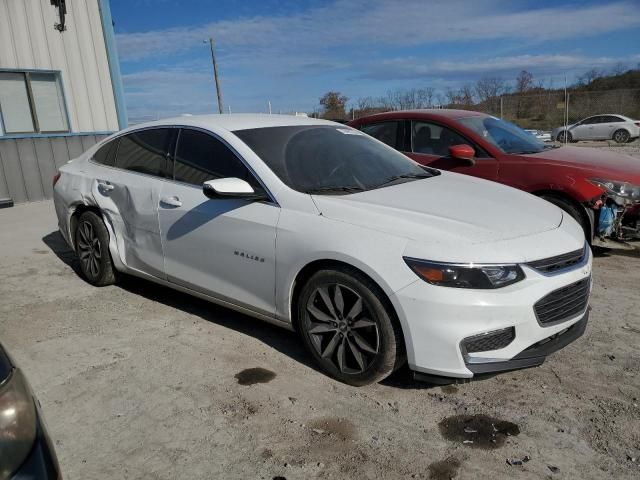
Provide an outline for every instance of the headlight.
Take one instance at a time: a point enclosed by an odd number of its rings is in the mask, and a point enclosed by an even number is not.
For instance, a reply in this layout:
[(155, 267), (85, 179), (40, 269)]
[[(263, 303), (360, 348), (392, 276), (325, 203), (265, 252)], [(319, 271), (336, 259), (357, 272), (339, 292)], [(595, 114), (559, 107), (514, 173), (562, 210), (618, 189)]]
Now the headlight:
[(477, 289), (497, 289), (515, 283), (525, 278), (524, 271), (517, 265), (485, 265), (463, 264), (446, 263), (434, 262), (404, 257), (405, 262), (419, 277), (430, 284), (449, 287)]
[(601, 179), (589, 179), (589, 182), (604, 189), (608, 193), (611, 195), (620, 197), (628, 201), (635, 202), (640, 201), (640, 186), (621, 181), (616, 181)]
[[(31, 450), (35, 441), (37, 417), (34, 401), (25, 378), (19, 369), (12, 367), (7, 378), (0, 379), (0, 480), (8, 479), (22, 464)], [(0, 364), (11, 365), (0, 345)]]

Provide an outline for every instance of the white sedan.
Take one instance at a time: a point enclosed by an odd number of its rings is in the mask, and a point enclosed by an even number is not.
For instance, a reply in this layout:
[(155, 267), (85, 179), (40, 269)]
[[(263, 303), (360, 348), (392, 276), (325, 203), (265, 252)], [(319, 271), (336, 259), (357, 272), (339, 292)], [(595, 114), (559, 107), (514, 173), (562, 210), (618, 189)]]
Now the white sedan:
[(541, 364), (547, 355), (581, 336), (588, 320), (592, 257), (580, 226), (556, 206), (521, 191), (472, 177), (425, 168), (382, 143), (350, 127), (316, 119), (274, 115), (217, 115), (185, 117), (140, 125), (114, 134), (61, 168), (54, 180), (55, 206), (62, 235), (79, 256), (81, 272), (87, 281), (97, 286), (113, 283), (119, 271), (157, 282), (299, 332), (312, 357), (325, 372), (346, 383), (363, 385), (383, 379), (406, 362), (419, 379), (444, 383)]

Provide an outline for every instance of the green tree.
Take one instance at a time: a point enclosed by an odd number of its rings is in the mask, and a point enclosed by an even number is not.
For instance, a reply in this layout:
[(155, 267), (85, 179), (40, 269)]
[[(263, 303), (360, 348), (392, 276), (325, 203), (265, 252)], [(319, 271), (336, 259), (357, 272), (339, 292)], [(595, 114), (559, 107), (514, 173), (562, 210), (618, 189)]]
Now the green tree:
[(346, 96), (340, 94), (340, 92), (333, 91), (329, 91), (322, 96), (319, 101), (322, 110), (321, 117), (325, 119), (334, 120), (342, 120), (346, 119), (346, 115), (345, 106), (348, 100)]

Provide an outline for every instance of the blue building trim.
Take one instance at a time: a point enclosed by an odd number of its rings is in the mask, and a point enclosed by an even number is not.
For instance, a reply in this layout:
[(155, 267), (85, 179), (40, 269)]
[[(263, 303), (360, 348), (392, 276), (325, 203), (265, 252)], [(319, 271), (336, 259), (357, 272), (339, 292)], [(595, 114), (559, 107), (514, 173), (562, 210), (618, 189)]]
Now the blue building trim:
[(109, 0), (99, 0), (99, 5), (103, 30), (109, 66), (112, 85), (114, 94), (119, 125), (120, 129), (126, 128), (128, 124), (124, 94), (119, 61), (117, 51)]
[(114, 133), (113, 131), (96, 131), (92, 132), (75, 132), (53, 133), (34, 133), (14, 134), (0, 135), (0, 140), (11, 139), (38, 138), (44, 138), (67, 137), (85, 136), (100, 135), (110, 135)]

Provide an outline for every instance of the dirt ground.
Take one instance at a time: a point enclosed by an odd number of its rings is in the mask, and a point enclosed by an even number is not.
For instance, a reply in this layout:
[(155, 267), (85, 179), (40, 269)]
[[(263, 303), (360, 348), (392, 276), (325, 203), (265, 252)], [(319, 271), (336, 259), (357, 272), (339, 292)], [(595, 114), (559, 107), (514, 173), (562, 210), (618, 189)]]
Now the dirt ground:
[(103, 478), (196, 479), (420, 478), (449, 479), (552, 478), (565, 479), (640, 478), (640, 256), (636, 253), (604, 253), (595, 259), (591, 320), (585, 336), (549, 358), (543, 366), (458, 386), (432, 387), (410, 381), (403, 371), (383, 383), (359, 389), (339, 384), (316, 370), (294, 334), (139, 279), (128, 278), (116, 287), (93, 288), (74, 273), (75, 260), (57, 231), (52, 203), (46, 202), (0, 210), (0, 338), (25, 371), (41, 402), (66, 480)]

